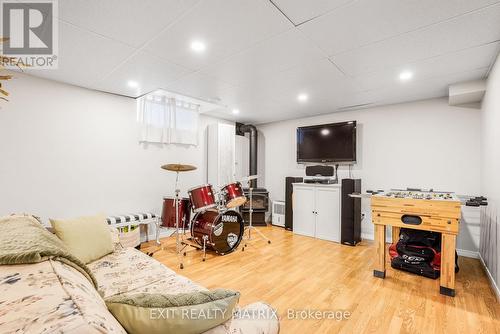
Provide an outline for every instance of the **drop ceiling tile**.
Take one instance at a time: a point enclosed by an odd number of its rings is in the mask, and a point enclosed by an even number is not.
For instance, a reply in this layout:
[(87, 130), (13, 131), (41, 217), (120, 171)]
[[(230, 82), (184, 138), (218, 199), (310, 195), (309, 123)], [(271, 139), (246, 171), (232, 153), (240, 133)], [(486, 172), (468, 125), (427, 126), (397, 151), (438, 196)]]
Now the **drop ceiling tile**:
[(182, 77), (179, 79), (165, 86), (165, 89), (185, 95), (198, 98), (204, 100), (222, 104), (226, 104), (222, 97), (225, 96), (235, 89), (234, 86), (219, 79), (199, 72), (195, 72)]
[(493, 42), (500, 40), (500, 4), (489, 8), (416, 31), (389, 39), (354, 50), (333, 56), (332, 60), (342, 68), (348, 74), (352, 75), (402, 66), (409, 63)]
[(268, 77), (263, 80), (253, 87), (256, 89), (270, 91), (282, 95), (287, 95), (295, 100), (298, 93), (307, 93), (312, 99), (315, 95), (320, 96), (336, 96), (341, 95), (358, 90), (351, 78), (345, 75), (333, 64), (327, 59), (322, 59), (315, 62), (295, 67)]
[(370, 90), (393, 85), (395, 84), (404, 85), (399, 79), (399, 74), (403, 71), (410, 71), (414, 73), (413, 81), (419, 81), (431, 79), (434, 77), (441, 77), (447, 75), (451, 75), (463, 72), (469, 72), (481, 68), (487, 67), (498, 53), (500, 42), (496, 42), (440, 56), (398, 66), (380, 71), (369, 73), (364, 73), (354, 77), (353, 79), (359, 87), (364, 90)]
[[(146, 49), (156, 55), (165, 59), (192, 69), (198, 69), (209, 64), (221, 61), (227, 57), (252, 46), (256, 43), (291, 28), (292, 24), (271, 4), (267, 1), (261, 0), (213, 0), (209, 1), (203, 1), (185, 16), (156, 38), (147, 44)], [(197, 54), (190, 49), (190, 43), (195, 40), (199, 40), (206, 44), (206, 49), (203, 53)]]
[(218, 95), (219, 100), (221, 104), (226, 106), (231, 109), (242, 109), (242, 105), (249, 102), (255, 102), (266, 101), (271, 102), (274, 100), (275, 92), (262, 89), (257, 89), (253, 86), (232, 86), (232, 88), (230, 89), (221, 90)]
[[(334, 111), (343, 103), (347, 103), (346, 96), (350, 96), (358, 91), (350, 78), (344, 75), (331, 63), (326, 59), (322, 59), (313, 63), (297, 67), (268, 76), (260, 81), (248, 86), (238, 86), (227, 95), (222, 93), (222, 101), (235, 108), (240, 109), (242, 117), (247, 116), (246, 112), (250, 112), (252, 117), (246, 118), (261, 122), (282, 119), (309, 116), (313, 114), (330, 112)], [(306, 93), (310, 97), (306, 103), (300, 103), (297, 99), (298, 93)]]
[[(161, 88), (165, 88), (170, 83), (191, 72), (191, 71), (175, 64), (169, 63), (152, 55), (142, 52), (138, 52), (122, 64), (102, 80), (97, 83), (99, 88), (106, 91), (127, 96), (136, 97), (145, 93)], [(128, 87), (128, 81), (133, 81), (137, 83), (139, 87)]]
[(128, 44), (135, 47), (139, 47), (147, 41), (152, 38), (190, 8), (198, 2), (198, 0), (107, 0), (64, 0), (59, 2), (59, 15), (60, 19), (78, 26)]
[(119, 42), (94, 34), (71, 25), (59, 22), (59, 45), (58, 66), (58, 70), (49, 70), (25, 69), (26, 72), (33, 75), (64, 82), (89, 88), (95, 88), (94, 83), (100, 79), (134, 52), (134, 49), (129, 46)]
[(269, 115), (273, 115), (283, 112), (283, 108), (280, 104), (273, 100), (260, 99), (262, 100), (257, 100), (249, 101), (242, 103), (237, 106), (240, 112), (235, 118), (231, 113), (232, 108), (228, 108), (225, 114), (227, 115), (226, 119), (236, 119), (240, 122), (249, 123), (255, 123)]
[(472, 71), (459, 73), (421, 81), (417, 82), (413, 82), (406, 85), (397, 84), (373, 90), (353, 93), (337, 97), (317, 96), (304, 104), (300, 104), (290, 99), (285, 98), (282, 96), (275, 97), (273, 104), (264, 104), (261, 109), (249, 107), (252, 112), (250, 119), (257, 123), (263, 123), (279, 121), (289, 119), (349, 110), (356, 110), (368, 107), (400, 103), (442, 97), (447, 96), (448, 92), (448, 86), (451, 84), (464, 81), (473, 80), (484, 77), (487, 72), (487, 68), (482, 68)]
[(218, 63), (203, 69), (202, 72), (212, 75), (237, 85), (249, 85), (258, 84), (262, 79), (266, 80), (269, 76), (296, 66), (315, 62), (325, 56), (316, 46), (309, 41), (295, 28), (272, 38), (266, 40), (255, 45), (251, 48), (245, 51), (231, 57), (226, 61)]
[(432, 0), (360, 0), (349, 4), (311, 21), (305, 23), (298, 27), (329, 55), (333, 55), (354, 49), (358, 47), (411, 31), (415, 29), (439, 22), (464, 13), (498, 2), (498, 0), (476, 0), (472, 1), (456, 0), (442, 0), (438, 1)]
[(305, 93), (309, 94), (311, 98), (314, 96), (341, 94), (351, 87), (352, 80), (344, 75), (327, 59), (319, 59), (317, 61), (294, 67), (290, 69), (260, 77), (256, 79), (249, 84), (237, 85), (232, 89), (221, 94), (222, 103), (232, 107), (239, 107), (240, 104), (252, 101), (270, 101), (274, 100), (281, 95), (292, 101), (296, 101), (297, 94), (301, 93)]
[(327, 13), (346, 4), (355, 1), (353, 0), (317, 0), (313, 1), (293, 0), (272, 0), (285, 14), (289, 18), (297, 25)]
[(431, 98), (448, 96), (448, 89), (449, 85), (461, 82), (480, 79), (484, 78), (489, 68), (482, 68), (471, 71), (447, 75), (426, 80), (411, 82), (404, 84), (395, 84), (391, 86), (387, 86), (380, 89), (369, 91), (376, 99), (375, 103), (382, 104), (389, 104), (413, 101), (427, 99)]
[(293, 115), (293, 117), (304, 117), (316, 114), (321, 114), (334, 112), (340, 106), (342, 102), (340, 98), (336, 99), (328, 99), (324, 96), (315, 95), (315, 96), (309, 98), (309, 99), (306, 103), (299, 102), (295, 99), (285, 95), (280, 97), (278, 101), (282, 107), (286, 110), (287, 115)]

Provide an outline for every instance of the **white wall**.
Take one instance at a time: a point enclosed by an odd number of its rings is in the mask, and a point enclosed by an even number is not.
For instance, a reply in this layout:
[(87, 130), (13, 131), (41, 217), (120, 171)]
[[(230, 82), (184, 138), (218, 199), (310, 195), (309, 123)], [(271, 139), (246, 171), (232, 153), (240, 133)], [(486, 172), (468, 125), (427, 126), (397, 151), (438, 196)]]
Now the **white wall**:
[(500, 109), (500, 55), (489, 76), (488, 80), (486, 93), (482, 103), (481, 119), (482, 123), (481, 152), (481, 191), (488, 199), (489, 207), (483, 208), (481, 218), (481, 242), (480, 251), (482, 258), (488, 269), (491, 279), (495, 281), (497, 294), (500, 301), (500, 291), (497, 286), (500, 286), (500, 267), (499, 263), (500, 255), (500, 223), (498, 220), (498, 209), (500, 205)]
[(187, 188), (206, 182), (206, 126), (220, 120), (202, 115), (200, 122), (199, 146), (195, 147), (172, 145), (140, 145), (137, 139), (135, 100), (85, 89), (15, 73), (15, 78), (8, 83), (12, 95), (9, 103), (1, 103), (0, 118), (0, 215), (24, 212), (38, 215), (45, 219), (49, 217), (72, 217), (99, 212), (114, 214), (142, 211), (160, 212), (164, 195), (173, 195), (175, 175), (159, 168), (166, 163), (189, 163), (198, 167), (197, 171), (181, 174), (181, 188), (185, 197)]
[[(480, 112), (473, 109), (450, 107), (445, 99), (435, 99), (354, 111), (334, 113), (320, 116), (260, 125), (259, 129), (265, 138), (266, 145), (264, 154), (266, 163), (265, 169), (266, 185), (273, 200), (284, 200), (284, 177), (289, 176), (305, 176), (304, 166), (296, 164), (296, 128), (302, 126), (334, 122), (354, 120), (358, 121), (358, 163), (353, 167), (352, 176), (362, 179), (362, 190), (415, 187), (432, 188), (439, 190), (453, 191), (459, 194), (479, 195), (480, 191), (479, 183), (480, 163)], [(363, 237), (372, 237), (373, 229), (368, 201), (363, 201), (363, 211), (366, 215), (362, 225)], [(347, 166), (339, 168), (340, 177), (348, 176)]]

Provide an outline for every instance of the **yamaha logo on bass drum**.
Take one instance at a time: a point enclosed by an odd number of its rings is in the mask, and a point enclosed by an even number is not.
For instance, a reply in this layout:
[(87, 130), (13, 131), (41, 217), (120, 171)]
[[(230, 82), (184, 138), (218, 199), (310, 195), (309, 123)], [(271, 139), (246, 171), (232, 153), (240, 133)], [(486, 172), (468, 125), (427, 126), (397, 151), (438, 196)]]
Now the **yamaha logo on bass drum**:
[(221, 218), (223, 223), (226, 222), (234, 223), (238, 222), (238, 216), (232, 215), (222, 215), (222, 217)]

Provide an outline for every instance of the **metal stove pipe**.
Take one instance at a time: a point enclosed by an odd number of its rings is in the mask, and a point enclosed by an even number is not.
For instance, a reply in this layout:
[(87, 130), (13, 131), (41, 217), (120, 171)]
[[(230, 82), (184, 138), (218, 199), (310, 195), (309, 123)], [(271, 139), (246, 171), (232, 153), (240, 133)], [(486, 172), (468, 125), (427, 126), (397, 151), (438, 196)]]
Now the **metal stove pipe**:
[[(249, 152), (249, 175), (257, 175), (257, 156), (258, 136), (257, 129), (254, 125), (248, 124), (242, 124), (238, 126), (238, 130), (244, 133), (250, 133), (250, 138), (249, 143), (250, 141)], [(257, 188), (257, 180), (251, 180), (251, 188)]]

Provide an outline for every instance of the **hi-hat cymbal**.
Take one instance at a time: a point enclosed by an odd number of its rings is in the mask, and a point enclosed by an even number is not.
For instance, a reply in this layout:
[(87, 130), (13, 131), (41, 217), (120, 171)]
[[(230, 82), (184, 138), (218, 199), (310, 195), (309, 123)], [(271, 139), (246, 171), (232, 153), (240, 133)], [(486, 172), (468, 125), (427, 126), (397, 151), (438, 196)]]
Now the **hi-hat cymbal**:
[(260, 175), (251, 175), (249, 176), (243, 177), (239, 180), (242, 182), (246, 182), (254, 180), (260, 177), (258, 176)]
[(161, 168), (169, 171), (178, 172), (183, 172), (195, 170), (198, 168), (192, 165), (182, 164), (167, 164), (162, 166), (161, 167)]

